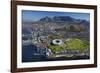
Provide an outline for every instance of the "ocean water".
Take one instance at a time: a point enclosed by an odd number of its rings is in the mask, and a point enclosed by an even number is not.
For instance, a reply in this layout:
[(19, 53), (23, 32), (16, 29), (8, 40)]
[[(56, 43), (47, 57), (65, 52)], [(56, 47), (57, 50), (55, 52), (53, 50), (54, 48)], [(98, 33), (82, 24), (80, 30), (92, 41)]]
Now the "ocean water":
[(46, 60), (46, 56), (44, 55), (35, 55), (36, 52), (37, 54), (37, 47), (31, 44), (27, 45), (23, 45), (22, 48), (22, 62), (30, 62), (39, 61)]
[(88, 59), (89, 59), (89, 56), (85, 56), (75, 57), (68, 57), (70, 58), (66, 57), (52, 58), (53, 59), (46, 58), (48, 57), (44, 54), (41, 55), (40, 53), (40, 56), (37, 50), (38, 49), (35, 45), (29, 44), (27, 45), (22, 45), (22, 62), (35, 62), (48, 61), (55, 61), (68, 60), (76, 60), (85, 59), (83, 60)]

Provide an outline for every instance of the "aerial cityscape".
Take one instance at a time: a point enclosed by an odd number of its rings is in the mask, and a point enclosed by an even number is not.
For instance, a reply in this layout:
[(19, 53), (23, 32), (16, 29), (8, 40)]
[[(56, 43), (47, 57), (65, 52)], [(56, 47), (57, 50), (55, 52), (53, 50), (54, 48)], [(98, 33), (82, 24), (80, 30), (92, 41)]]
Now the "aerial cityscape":
[(32, 62), (49, 61), (53, 61), (70, 60), (82, 60), (89, 59), (90, 57), (90, 15), (89, 13), (85, 13), (67, 12), (58, 12), (46, 11), (22, 10), (22, 62)]

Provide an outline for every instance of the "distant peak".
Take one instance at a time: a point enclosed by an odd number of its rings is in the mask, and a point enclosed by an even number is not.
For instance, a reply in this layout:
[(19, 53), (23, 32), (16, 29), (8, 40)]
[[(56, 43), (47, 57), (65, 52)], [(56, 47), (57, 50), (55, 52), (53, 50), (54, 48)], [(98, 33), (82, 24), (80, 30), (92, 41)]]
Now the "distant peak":
[(48, 22), (53, 20), (49, 17), (47, 16), (45, 17), (40, 19), (39, 21), (43, 21)]

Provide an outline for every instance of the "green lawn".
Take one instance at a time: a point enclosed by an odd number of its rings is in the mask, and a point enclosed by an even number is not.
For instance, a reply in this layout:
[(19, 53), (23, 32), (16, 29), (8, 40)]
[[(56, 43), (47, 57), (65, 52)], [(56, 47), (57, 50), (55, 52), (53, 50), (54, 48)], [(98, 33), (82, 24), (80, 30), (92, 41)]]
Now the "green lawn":
[(47, 47), (55, 52), (58, 52), (64, 49), (62, 46), (54, 45), (50, 45)]
[(67, 46), (66, 50), (67, 49), (78, 50), (83, 50), (87, 48), (89, 48), (89, 43), (88, 45), (87, 41), (80, 40), (80, 39), (75, 38), (73, 39), (68, 40), (70, 41), (65, 41), (65, 43)]
[(65, 41), (63, 45), (52, 45), (52, 44), (48, 46), (48, 48), (55, 52), (58, 52), (65, 49), (76, 50), (83, 50), (89, 48), (89, 44), (88, 41), (84, 41), (80, 39), (74, 38), (72, 39), (71, 39), (67, 40), (69, 39), (65, 40)]

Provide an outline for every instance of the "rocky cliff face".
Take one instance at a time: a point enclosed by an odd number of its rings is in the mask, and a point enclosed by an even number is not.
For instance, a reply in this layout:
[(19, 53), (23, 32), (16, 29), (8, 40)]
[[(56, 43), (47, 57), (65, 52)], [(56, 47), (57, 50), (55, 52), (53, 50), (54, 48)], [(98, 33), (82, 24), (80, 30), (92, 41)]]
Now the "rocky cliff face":
[(47, 16), (46, 17), (40, 18), (41, 19), (37, 21), (40, 22), (38, 21), (45, 22), (67, 22), (80, 23), (89, 24), (89, 22), (85, 20), (77, 19), (73, 18), (69, 16), (55, 16), (51, 18)]
[(46, 16), (46, 17), (40, 19), (39, 21), (46, 22), (74, 22), (78, 20), (76, 19), (75, 19), (69, 16), (55, 16), (51, 18)]

